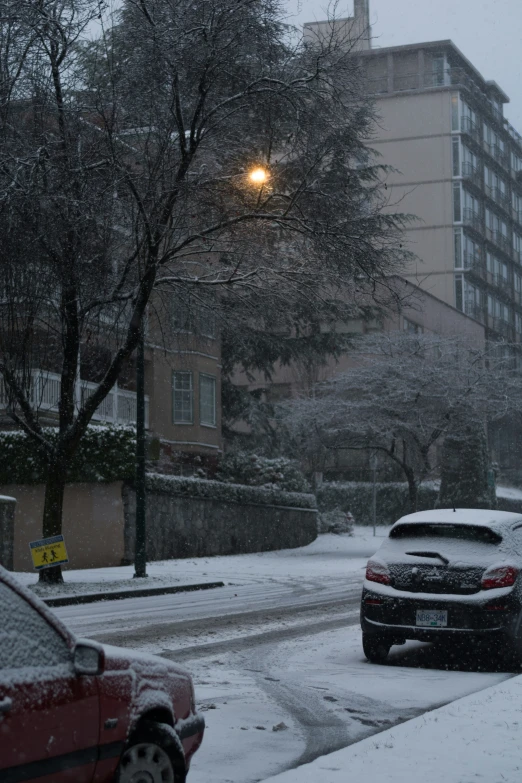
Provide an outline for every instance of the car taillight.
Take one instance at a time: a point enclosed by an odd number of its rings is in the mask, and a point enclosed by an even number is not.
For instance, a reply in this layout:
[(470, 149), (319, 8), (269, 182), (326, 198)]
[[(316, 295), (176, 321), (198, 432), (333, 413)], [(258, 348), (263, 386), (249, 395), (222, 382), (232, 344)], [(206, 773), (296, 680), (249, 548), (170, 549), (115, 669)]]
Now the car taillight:
[(386, 565), (379, 561), (371, 560), (367, 562), (366, 575), (366, 579), (369, 581), (375, 582), (386, 585), (390, 585), (391, 583), (390, 574)]
[(508, 587), (513, 585), (518, 577), (519, 571), (517, 568), (507, 565), (496, 565), (488, 568), (483, 575), (481, 585), (484, 590), (497, 588)]

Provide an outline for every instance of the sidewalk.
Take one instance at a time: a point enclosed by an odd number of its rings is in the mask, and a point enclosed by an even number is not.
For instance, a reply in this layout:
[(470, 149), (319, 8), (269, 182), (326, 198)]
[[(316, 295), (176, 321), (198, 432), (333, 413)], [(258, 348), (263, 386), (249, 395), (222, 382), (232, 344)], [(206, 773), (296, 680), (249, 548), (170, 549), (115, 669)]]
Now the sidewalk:
[(519, 783), (522, 778), (522, 674), (475, 694), (468, 696), (341, 750), (317, 759), (313, 762), (265, 780), (264, 783), (338, 783), (345, 783), (349, 780), (367, 783), (408, 783), (415, 780), (424, 783), (474, 783), (479, 780), (488, 783)]
[(357, 528), (354, 537), (325, 535), (318, 537), (310, 546), (294, 549), (235, 555), (193, 558), (152, 562), (147, 564), (147, 578), (133, 579), (134, 565), (76, 570), (64, 569), (64, 585), (50, 587), (38, 582), (38, 574), (34, 572), (14, 572), (15, 577), (53, 607), (105, 600), (112, 600), (218, 587), (233, 581), (257, 582), (261, 585), (270, 584), (273, 579), (287, 581), (292, 579), (299, 581), (314, 575), (322, 579), (335, 576), (342, 579), (349, 573), (360, 573), (362, 579), (367, 558), (376, 551), (387, 531), (384, 527), (379, 529), (374, 539), (372, 528)]

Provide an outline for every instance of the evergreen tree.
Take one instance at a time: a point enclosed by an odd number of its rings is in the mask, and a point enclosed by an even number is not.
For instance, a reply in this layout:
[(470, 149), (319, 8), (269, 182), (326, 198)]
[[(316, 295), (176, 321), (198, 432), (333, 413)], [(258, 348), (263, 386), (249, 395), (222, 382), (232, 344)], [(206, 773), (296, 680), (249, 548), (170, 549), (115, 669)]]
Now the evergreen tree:
[(469, 425), (458, 432), (447, 435), (443, 443), (441, 466), (441, 483), (438, 504), (440, 508), (496, 508), (496, 496), (492, 470), (490, 465), (485, 432), (483, 427), (476, 425)]

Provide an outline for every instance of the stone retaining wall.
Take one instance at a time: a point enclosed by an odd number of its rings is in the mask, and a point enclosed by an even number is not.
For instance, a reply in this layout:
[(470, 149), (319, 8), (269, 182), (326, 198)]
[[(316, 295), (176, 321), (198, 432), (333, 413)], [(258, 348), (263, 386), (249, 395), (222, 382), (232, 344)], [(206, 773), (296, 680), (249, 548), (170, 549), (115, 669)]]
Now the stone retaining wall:
[[(264, 504), (228, 502), (206, 498), (181, 497), (169, 492), (149, 492), (147, 496), (147, 559), (151, 560), (233, 554), (274, 550), (304, 546), (312, 542), (317, 536), (317, 513), (315, 509), (298, 508)], [(134, 555), (135, 507), (135, 492), (125, 486), (123, 492), (125, 515), (125, 560), (131, 563)]]

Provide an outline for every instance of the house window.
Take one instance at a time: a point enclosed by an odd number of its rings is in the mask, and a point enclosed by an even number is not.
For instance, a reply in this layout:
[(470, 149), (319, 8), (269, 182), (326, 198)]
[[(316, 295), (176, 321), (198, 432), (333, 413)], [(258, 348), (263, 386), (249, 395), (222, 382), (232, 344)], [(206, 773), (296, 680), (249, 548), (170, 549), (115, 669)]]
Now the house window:
[(207, 337), (214, 340), (216, 336), (216, 316), (215, 312), (212, 308), (212, 305), (205, 305), (200, 305), (199, 314), (199, 333), (203, 336)]
[(413, 322), (406, 318), (403, 318), (403, 328), (405, 332), (412, 334), (419, 334), (423, 333), (423, 327), (417, 323)]
[(173, 421), (177, 424), (193, 424), (193, 378), (191, 372), (173, 372)]
[(215, 376), (200, 373), (199, 388), (200, 418), (200, 424), (208, 426), (216, 426), (216, 380)]
[(193, 316), (193, 305), (190, 298), (183, 300), (173, 297), (171, 316), (172, 331), (177, 332), (191, 333), (194, 331)]

